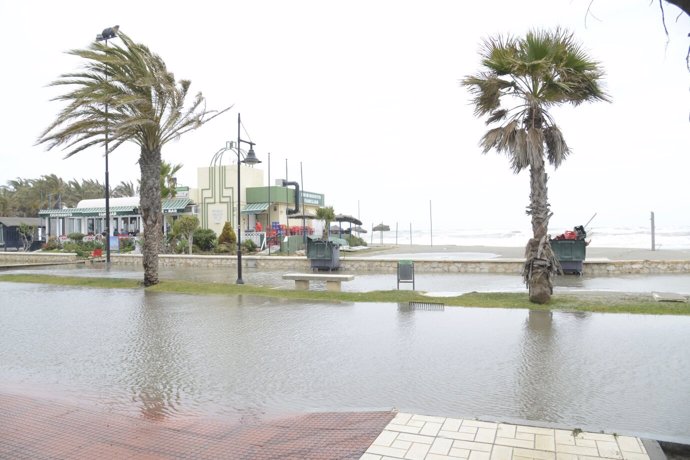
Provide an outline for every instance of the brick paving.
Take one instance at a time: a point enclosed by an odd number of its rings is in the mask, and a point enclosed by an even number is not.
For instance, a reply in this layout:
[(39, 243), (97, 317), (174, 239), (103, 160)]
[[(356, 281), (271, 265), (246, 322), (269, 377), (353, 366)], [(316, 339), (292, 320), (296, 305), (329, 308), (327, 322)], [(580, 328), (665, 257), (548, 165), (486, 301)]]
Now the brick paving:
[(173, 459), (359, 459), (395, 415), (394, 411), (366, 412), (342, 412), (312, 413), (276, 420), (248, 423), (239, 423), (220, 419), (182, 418), (155, 421), (117, 414), (106, 413), (59, 402), (11, 394), (0, 394), (0, 459), (145, 459), (150, 460)]
[(362, 456), (360, 460), (391, 460), (395, 459), (422, 460), (594, 460), (602, 459), (631, 460), (653, 460), (658, 457), (649, 454), (641, 439), (635, 437), (520, 425), (451, 418), (424, 416), (399, 412)]

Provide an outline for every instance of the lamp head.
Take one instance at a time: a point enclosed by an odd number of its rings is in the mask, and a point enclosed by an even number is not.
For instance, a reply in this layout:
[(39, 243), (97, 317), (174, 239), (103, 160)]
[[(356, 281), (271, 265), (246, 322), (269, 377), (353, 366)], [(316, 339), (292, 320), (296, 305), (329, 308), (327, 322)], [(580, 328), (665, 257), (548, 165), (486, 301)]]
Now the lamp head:
[(100, 35), (99, 33), (96, 37), (97, 41), (102, 41), (112, 39), (116, 37), (119, 29), (119, 25), (115, 25), (115, 26), (104, 29)]
[(246, 156), (242, 162), (243, 163), (251, 165), (261, 163), (261, 160), (258, 159), (253, 149), (253, 142), (252, 144), (251, 142), (249, 151), (248, 151)]

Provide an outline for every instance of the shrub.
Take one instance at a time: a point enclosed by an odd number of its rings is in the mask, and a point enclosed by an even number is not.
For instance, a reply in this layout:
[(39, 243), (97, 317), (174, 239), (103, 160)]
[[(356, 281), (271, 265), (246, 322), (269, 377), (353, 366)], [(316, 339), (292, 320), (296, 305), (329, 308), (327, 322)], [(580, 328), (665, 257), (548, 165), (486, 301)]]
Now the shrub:
[(216, 240), (217, 238), (215, 232), (211, 229), (197, 229), (193, 235), (193, 240), (195, 245), (202, 251), (208, 252), (213, 250), (216, 245)]
[(251, 253), (256, 252), (257, 248), (257, 246), (254, 242), (254, 241), (250, 239), (247, 239), (242, 242), (243, 253)]
[(68, 238), (74, 242), (79, 243), (81, 243), (82, 242), (85, 235), (81, 233), (77, 232), (73, 233), (68, 234)]
[(56, 250), (60, 248), (60, 244), (58, 240), (55, 236), (50, 236), (43, 248), (45, 250)]
[(229, 253), (235, 253), (236, 251), (236, 244), (224, 243), (219, 243), (216, 248), (215, 251), (218, 253), (224, 254)]
[(367, 243), (361, 238), (357, 236), (351, 235), (346, 235), (345, 238), (350, 246), (367, 246)]
[(237, 238), (234, 230), (230, 222), (226, 222), (220, 235), (218, 239), (218, 243), (220, 244), (224, 243), (228, 244), (235, 245), (237, 241)]

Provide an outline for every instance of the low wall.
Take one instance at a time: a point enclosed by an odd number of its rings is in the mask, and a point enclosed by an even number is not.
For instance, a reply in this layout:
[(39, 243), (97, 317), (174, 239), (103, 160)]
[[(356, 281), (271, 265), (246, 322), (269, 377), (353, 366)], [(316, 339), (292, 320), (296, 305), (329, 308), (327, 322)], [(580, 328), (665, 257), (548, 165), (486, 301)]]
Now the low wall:
[(40, 264), (50, 264), (73, 263), (84, 259), (78, 259), (76, 253), (58, 253), (36, 252), (8, 252), (0, 251), (0, 266), (5, 265), (17, 265)]
[[(690, 273), (690, 260), (623, 260), (619, 261), (584, 261), (584, 274), (594, 276), (632, 274)], [(522, 259), (474, 260), (455, 261), (451, 260), (415, 260), (415, 271), (419, 273), (478, 273), (521, 274), (524, 262)], [(243, 256), (243, 265), (249, 269), (297, 271), (311, 271), (310, 261), (305, 257), (293, 256), (289, 257), (277, 256)], [(163, 267), (229, 267), (236, 266), (236, 255), (211, 256), (159, 255), (159, 265)], [(378, 273), (395, 273), (397, 268), (397, 259), (376, 259), (356, 257), (341, 257), (340, 271), (355, 273), (373, 272)], [(127, 265), (141, 265), (141, 255), (127, 255), (111, 254), (112, 264)]]

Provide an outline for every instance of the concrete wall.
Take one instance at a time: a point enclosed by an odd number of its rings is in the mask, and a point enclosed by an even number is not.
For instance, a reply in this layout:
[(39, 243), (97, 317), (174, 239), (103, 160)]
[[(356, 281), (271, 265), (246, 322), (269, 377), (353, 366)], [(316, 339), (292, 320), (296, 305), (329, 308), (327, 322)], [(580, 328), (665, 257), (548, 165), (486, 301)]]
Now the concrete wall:
[(0, 252), (0, 266), (7, 265), (39, 264), (75, 263), (78, 259), (76, 253), (54, 253), (32, 252)]
[[(635, 274), (690, 273), (690, 260), (666, 261), (635, 260), (631, 261), (606, 261), (584, 262), (585, 275), (599, 276), (606, 275)], [(419, 273), (484, 273), (521, 274), (524, 262), (520, 259), (505, 259), (501, 260), (462, 261), (432, 260), (415, 261), (415, 270)], [(306, 257), (256, 256), (243, 256), (243, 264), (249, 268), (292, 271), (310, 271), (311, 263)], [(169, 267), (179, 266), (184, 267), (227, 267), (236, 266), (236, 254), (219, 256), (160, 255), (159, 260), (160, 266)], [(397, 260), (383, 260), (353, 257), (341, 257), (340, 271), (348, 273), (362, 273), (366, 272), (383, 273), (395, 273), (397, 268)], [(122, 255), (112, 254), (111, 259), (114, 264), (141, 265), (141, 255)]]

